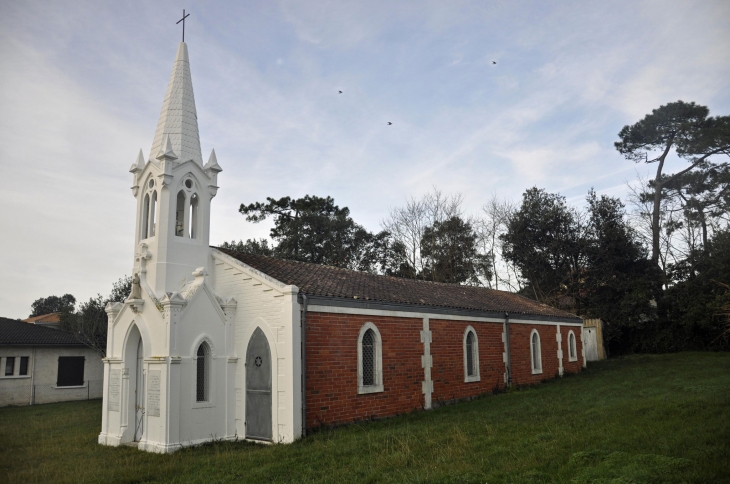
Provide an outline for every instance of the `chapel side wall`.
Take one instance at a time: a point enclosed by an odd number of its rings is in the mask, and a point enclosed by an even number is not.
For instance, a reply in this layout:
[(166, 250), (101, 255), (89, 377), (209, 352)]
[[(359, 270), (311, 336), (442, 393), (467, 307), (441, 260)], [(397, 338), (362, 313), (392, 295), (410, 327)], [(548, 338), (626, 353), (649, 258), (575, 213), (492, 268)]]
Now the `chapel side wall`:
[[(581, 326), (567, 326), (563, 325), (559, 328), (561, 329), (562, 343), (563, 361), (564, 371), (567, 373), (577, 373), (581, 371), (583, 362), (582, 353)], [(569, 341), (568, 336), (571, 329), (575, 335), (576, 345), (576, 361), (571, 362), (569, 356)]]
[[(510, 347), (513, 385), (535, 384), (553, 378), (559, 373), (558, 344), (556, 336), (557, 332), (557, 324), (536, 324), (510, 323)], [(542, 373), (532, 374), (531, 345), (530, 340), (533, 329), (537, 330), (540, 337), (542, 364)], [(564, 339), (563, 344), (563, 354), (567, 353)], [(568, 358), (563, 358), (564, 365)]]
[[(431, 374), (433, 382), (433, 390), (432, 399), (435, 403), (466, 398), (493, 391), (495, 387), (503, 388), (505, 367), (503, 360), (504, 345), (502, 341), (503, 327), (502, 323), (457, 321), (430, 319), (430, 328), (432, 332), (431, 352), (433, 363)], [(464, 359), (464, 334), (469, 325), (476, 331), (479, 353), (479, 381), (465, 382)]]
[[(422, 382), (425, 378), (422, 364), (423, 346), (421, 342), (422, 318), (377, 316), (315, 312), (308, 312), (306, 316), (306, 428), (347, 423), (364, 419), (385, 417), (423, 408)], [(382, 339), (382, 364), (384, 392), (358, 395), (357, 350), (358, 336), (363, 325), (369, 321), (377, 327)]]
[(242, 439), (245, 435), (245, 424), (246, 372), (245, 361), (248, 344), (253, 333), (257, 327), (261, 327), (268, 340), (272, 361), (272, 433), (274, 441), (291, 442), (300, 435), (301, 396), (293, 393), (302, 391), (297, 384), (300, 378), (299, 329), (298, 319), (294, 325), (292, 314), (292, 295), (285, 292), (285, 287), (273, 289), (274, 282), (262, 282), (263, 277), (253, 277), (240, 268), (215, 258), (214, 286), (217, 295), (236, 298), (237, 304), (234, 323), (234, 352), (236, 357), (234, 383), (235, 381), (235, 424), (236, 434)]

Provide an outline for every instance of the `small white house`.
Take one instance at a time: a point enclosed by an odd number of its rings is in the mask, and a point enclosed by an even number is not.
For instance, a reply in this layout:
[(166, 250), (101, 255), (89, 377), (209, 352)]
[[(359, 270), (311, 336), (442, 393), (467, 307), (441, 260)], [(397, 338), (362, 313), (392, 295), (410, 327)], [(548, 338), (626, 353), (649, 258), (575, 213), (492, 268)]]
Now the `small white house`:
[(103, 364), (99, 355), (79, 341), (73, 334), (66, 332), (21, 321), (4, 318), (0, 318), (0, 406), (15, 405), (27, 405), (96, 398), (101, 398), (103, 382)]

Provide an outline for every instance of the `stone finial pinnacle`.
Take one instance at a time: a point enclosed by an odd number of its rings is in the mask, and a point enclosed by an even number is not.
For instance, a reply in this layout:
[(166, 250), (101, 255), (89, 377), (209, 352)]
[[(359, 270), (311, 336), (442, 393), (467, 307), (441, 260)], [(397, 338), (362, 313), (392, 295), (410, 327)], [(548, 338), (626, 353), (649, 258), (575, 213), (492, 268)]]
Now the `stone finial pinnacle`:
[(142, 149), (140, 149), (138, 156), (135, 163), (132, 164), (129, 171), (132, 173), (136, 173), (143, 170), (146, 164), (143, 153)]
[(167, 134), (165, 143), (163, 148), (160, 149), (159, 153), (156, 158), (159, 160), (167, 159), (168, 160), (173, 160), (178, 159), (174, 152), (172, 146), (171, 140), (169, 134)]
[(218, 164), (217, 159), (214, 148), (211, 152), (210, 156), (208, 161), (204, 167), (204, 169), (219, 172), (223, 171), (219, 164)]
[(180, 42), (178, 48), (176, 56), (175, 62), (181, 61), (189, 63), (189, 60), (187, 46), (184, 42)]

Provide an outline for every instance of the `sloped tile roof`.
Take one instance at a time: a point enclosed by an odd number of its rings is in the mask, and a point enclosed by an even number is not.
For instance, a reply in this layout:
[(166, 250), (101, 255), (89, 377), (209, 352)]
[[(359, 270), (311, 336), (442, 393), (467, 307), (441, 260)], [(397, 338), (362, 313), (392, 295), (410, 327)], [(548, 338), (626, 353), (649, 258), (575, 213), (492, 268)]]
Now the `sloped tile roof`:
[(285, 284), (297, 286), (302, 294), (314, 296), (372, 301), (410, 305), (477, 311), (481, 312), (518, 314), (574, 320), (581, 319), (577, 316), (513, 293), (478, 287), (439, 283), (378, 275), (329, 266), (279, 259), (257, 255), (236, 253), (225, 249), (216, 249)]
[(38, 345), (59, 346), (84, 346), (82, 342), (77, 339), (74, 334), (33, 324), (29, 324), (22, 321), (5, 318), (0, 317), (0, 345), (13, 345), (34, 346)]
[(42, 315), (28, 318), (21, 321), (28, 323), (59, 323), (60, 321), (58, 312), (51, 313)]

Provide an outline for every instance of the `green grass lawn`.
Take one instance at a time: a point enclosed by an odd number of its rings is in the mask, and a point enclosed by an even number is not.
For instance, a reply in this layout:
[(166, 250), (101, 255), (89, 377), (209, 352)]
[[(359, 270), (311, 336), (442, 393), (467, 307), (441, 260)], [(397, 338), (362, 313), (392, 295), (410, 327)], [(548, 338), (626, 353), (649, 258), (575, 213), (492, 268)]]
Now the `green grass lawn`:
[(295, 444), (266, 446), (246, 443), (217, 443), (164, 455), (148, 454), (129, 447), (113, 448), (96, 445), (101, 422), (101, 401), (78, 402), (0, 409), (0, 482), (460, 482), (574, 482), (578, 483), (679, 482), (730, 482), (730, 353), (684, 353), (630, 357), (595, 363), (579, 375), (508, 393), (376, 422), (370, 422), (319, 432)]

